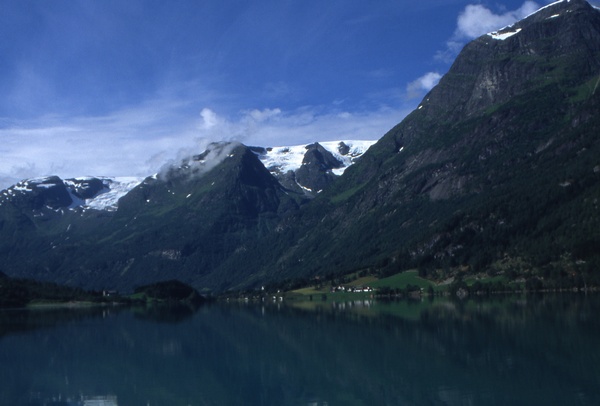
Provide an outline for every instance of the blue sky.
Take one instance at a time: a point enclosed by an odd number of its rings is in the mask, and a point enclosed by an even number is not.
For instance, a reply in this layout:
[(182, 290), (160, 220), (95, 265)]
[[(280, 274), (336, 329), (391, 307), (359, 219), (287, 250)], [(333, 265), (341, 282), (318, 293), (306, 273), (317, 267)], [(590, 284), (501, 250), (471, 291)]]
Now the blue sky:
[(462, 45), (477, 36), (514, 22), (551, 1), (377, 0), (279, 0), (269, 1), (187, 0), (165, 1), (143, 0), (0, 0), (0, 157), (0, 185), (1, 189), (23, 178), (56, 174), (64, 177), (84, 175), (109, 176), (150, 175), (168, 161), (201, 150), (208, 141), (237, 140), (250, 145), (275, 146), (341, 139), (377, 139), (403, 118), (447, 70)]

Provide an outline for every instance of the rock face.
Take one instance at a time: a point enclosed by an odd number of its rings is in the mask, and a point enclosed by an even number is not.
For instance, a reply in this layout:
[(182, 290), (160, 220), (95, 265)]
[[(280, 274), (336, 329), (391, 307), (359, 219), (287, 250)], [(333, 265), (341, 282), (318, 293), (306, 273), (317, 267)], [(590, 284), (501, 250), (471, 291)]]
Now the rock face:
[(342, 162), (335, 158), (330, 152), (325, 149), (318, 143), (314, 143), (306, 146), (306, 152), (302, 161), (302, 165), (296, 172), (296, 178), (298, 183), (313, 192), (319, 193), (329, 185), (336, 177), (331, 170), (342, 167)]
[(21, 182), (3, 192), (1, 203), (12, 201), (16, 206), (24, 209), (35, 210), (41, 210), (45, 208), (52, 210), (69, 207), (73, 203), (73, 199), (69, 190), (63, 181), (56, 176), (29, 180)]
[[(430, 176), (422, 178), (422, 186), (419, 191), (427, 193), (433, 198), (447, 198), (454, 194), (482, 187), (471, 182), (477, 174), (459, 168), (457, 161), (472, 158), (482, 163), (510, 148), (514, 157), (523, 152), (518, 149), (519, 144), (535, 143), (535, 137), (539, 137), (539, 148), (545, 142), (553, 142), (553, 126), (571, 115), (577, 127), (595, 118), (587, 104), (595, 102), (597, 81), (600, 68), (599, 12), (584, 1), (573, 0), (556, 3), (497, 33), (483, 35), (466, 46), (442, 80), (423, 100), (419, 108), (385, 136), (376, 146), (378, 153), (411, 156), (410, 160), (402, 160), (404, 176), (416, 172), (429, 165), (437, 166)], [(363, 170), (369, 178), (373, 172)], [(372, 160), (376, 165), (381, 160)]]
[[(423, 100), (421, 113), (428, 119), (437, 119), (439, 114), (448, 119), (473, 116), (492, 106), (505, 103), (518, 96), (547, 86), (551, 83), (575, 84), (582, 78), (589, 78), (597, 74), (600, 62), (596, 57), (599, 51), (597, 10), (582, 0), (560, 2), (542, 9), (529, 17), (498, 32), (484, 35), (468, 44), (461, 53), (442, 82)], [(453, 101), (452, 106), (447, 105), (449, 100)]]
[(72, 194), (82, 200), (92, 199), (101, 193), (106, 192), (109, 190), (106, 180), (101, 179), (93, 177), (89, 177), (85, 178), (80, 178), (66, 179), (65, 182), (72, 189)]
[(274, 276), (314, 275), (366, 269), (389, 273), (415, 267), (428, 274), (451, 268), (469, 269), (474, 272), (501, 269), (503, 263), (520, 262), (518, 269), (537, 269), (541, 276), (552, 274), (566, 258), (580, 265), (581, 273), (590, 272), (590, 263), (598, 263), (598, 257), (588, 248), (600, 244), (600, 220), (597, 212), (600, 180), (594, 169), (598, 164), (600, 124), (600, 12), (581, 0), (557, 2), (506, 29), (482, 36), (466, 46), (450, 69), (414, 112), (389, 132), (335, 183), (303, 210), (302, 221), (307, 226), (297, 231), (297, 220), (285, 221), (282, 228), (303, 239), (293, 241), (271, 266)]

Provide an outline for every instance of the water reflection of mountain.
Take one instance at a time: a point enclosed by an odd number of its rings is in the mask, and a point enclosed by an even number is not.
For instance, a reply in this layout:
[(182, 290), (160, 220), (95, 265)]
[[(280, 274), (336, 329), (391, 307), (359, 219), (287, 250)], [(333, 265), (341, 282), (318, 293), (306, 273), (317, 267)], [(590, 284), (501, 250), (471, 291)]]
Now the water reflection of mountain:
[(31, 400), (26, 406), (101, 406), (118, 406), (117, 396), (83, 396), (65, 397), (62, 395), (58, 395), (47, 398), (41, 399), (38, 393), (35, 400)]
[(82, 322), (86, 319), (93, 318), (105, 318), (124, 309), (120, 307), (104, 307), (96, 306), (72, 308), (59, 307), (49, 307), (51, 306), (28, 309), (4, 309), (0, 310), (0, 339), (4, 336), (10, 334), (23, 333), (34, 330), (55, 327), (62, 324)]
[(123, 305), (109, 306), (87, 306), (75, 307), (53, 306), (22, 309), (0, 309), (0, 340), (4, 335), (23, 333), (33, 330), (56, 327), (66, 323), (79, 323), (87, 319), (100, 318), (105, 319), (124, 311), (132, 311), (137, 318), (154, 322), (177, 323), (193, 316), (198, 309), (198, 305), (174, 303), (176, 304), (161, 304), (145, 306), (137, 306), (131, 307)]
[(29, 331), (4, 336), (0, 341), (0, 404), (39, 406), (22, 400), (29, 393), (56, 394), (99, 393), (114, 394), (122, 405), (170, 404), (205, 405), (305, 405), (311, 402), (354, 405), (385, 404), (571, 404), (575, 393), (579, 404), (600, 404), (600, 349), (597, 345), (600, 328), (598, 297), (579, 296), (509, 298), (505, 300), (452, 302), (436, 301), (384, 303), (366, 302), (340, 305), (324, 302), (313, 308), (295, 308), (283, 305), (218, 305), (201, 307), (195, 314), (176, 323), (155, 323), (127, 311)]

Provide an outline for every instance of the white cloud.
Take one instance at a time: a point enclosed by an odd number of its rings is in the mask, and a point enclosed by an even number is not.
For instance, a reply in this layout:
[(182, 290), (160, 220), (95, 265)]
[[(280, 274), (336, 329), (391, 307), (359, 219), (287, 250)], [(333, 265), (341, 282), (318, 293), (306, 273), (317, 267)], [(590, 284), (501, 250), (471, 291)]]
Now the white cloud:
[(213, 139), (236, 141), (249, 145), (268, 147), (295, 145), (320, 141), (351, 139), (377, 139), (381, 137), (391, 128), (403, 119), (411, 111), (410, 107), (394, 109), (384, 107), (376, 111), (366, 112), (352, 112), (322, 107), (307, 106), (291, 111), (284, 111), (280, 109), (250, 110), (244, 111), (234, 119), (217, 116), (215, 120), (218, 124), (210, 128), (201, 128), (198, 134), (198, 139)]
[(467, 5), (457, 18), (457, 25), (453, 35), (446, 43), (446, 49), (436, 52), (435, 59), (448, 63), (451, 63), (467, 41), (474, 39), (489, 32), (495, 31), (512, 24), (522, 19), (538, 10), (541, 6), (535, 2), (528, 0), (515, 10), (504, 11), (499, 13), (496, 13), (490, 9), (480, 4), (473, 4)]
[(0, 137), (3, 141), (0, 165), (0, 188), (4, 188), (24, 178), (51, 175), (66, 177), (89, 175), (108, 176), (143, 176), (151, 174), (158, 168), (152, 158), (173, 150), (192, 145), (198, 124), (198, 120), (192, 120), (175, 113), (182, 106), (177, 102), (162, 102), (116, 112), (110, 115), (98, 117), (64, 117), (50, 116), (31, 121), (10, 121), (4, 120), (0, 129)]
[(218, 120), (217, 116), (215, 112), (208, 108), (204, 108), (200, 113), (200, 115), (203, 121), (203, 127), (207, 129), (213, 128), (214, 127), (218, 124)]
[(268, 120), (277, 116), (281, 114), (281, 110), (278, 108), (274, 108), (276, 109), (267, 109), (261, 110), (255, 109), (248, 112), (248, 114), (251, 118), (257, 122), (262, 122)]
[(378, 139), (406, 116), (413, 107), (381, 108), (375, 111), (361, 112), (342, 110), (336, 105), (316, 107), (308, 105), (288, 112), (278, 108), (244, 110), (232, 117), (219, 114), (216, 110), (207, 106), (194, 115), (187, 106), (182, 110), (181, 102), (164, 100), (98, 117), (46, 117), (33, 121), (23, 122), (0, 120), (0, 154), (0, 190), (25, 178), (54, 175), (65, 178), (77, 176), (146, 176), (155, 173), (165, 164), (202, 151), (210, 141), (238, 141), (248, 145), (265, 146), (281, 146), (341, 139)]
[(521, 7), (515, 10), (505, 12), (500, 14), (496, 14), (484, 6), (479, 4), (475, 5), (467, 5), (463, 12), (458, 16), (457, 23), (457, 27), (454, 36), (455, 40), (462, 39), (473, 39), (489, 32), (494, 31), (514, 23), (533, 13), (541, 7), (533, 1), (526, 1)]
[(438, 83), (442, 76), (442, 75), (436, 72), (429, 72), (415, 80), (411, 82), (407, 85), (407, 98), (415, 98), (421, 96), (423, 92), (427, 92), (433, 88)]

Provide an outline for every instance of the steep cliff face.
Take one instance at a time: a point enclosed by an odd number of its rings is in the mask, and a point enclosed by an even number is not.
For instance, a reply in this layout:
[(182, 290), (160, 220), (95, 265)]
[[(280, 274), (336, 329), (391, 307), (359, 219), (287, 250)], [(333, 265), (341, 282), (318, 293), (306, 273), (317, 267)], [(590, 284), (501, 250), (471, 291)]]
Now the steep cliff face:
[(297, 183), (303, 186), (314, 194), (319, 193), (332, 183), (336, 179), (336, 175), (333, 174), (332, 170), (342, 167), (342, 162), (337, 159), (328, 151), (319, 144), (315, 143), (307, 146), (301, 167), (296, 171), (295, 176)]
[(466, 45), (442, 81), (423, 101), (420, 112), (428, 119), (439, 119), (439, 114), (450, 119), (455, 117), (463, 119), (481, 113), (492, 106), (505, 103), (518, 96), (553, 84), (571, 85), (584, 83), (586, 78), (597, 75), (600, 66), (598, 37), (599, 25), (596, 11), (584, 0), (561, 1), (542, 9), (523, 20), (496, 32), (484, 35)]
[[(586, 100), (592, 103), (596, 94), (600, 68), (600, 27), (599, 12), (582, 0), (561, 1), (544, 8), (518, 23), (494, 33), (486, 34), (466, 45), (448, 72), (411, 115), (387, 134), (376, 146), (377, 154), (395, 154), (411, 156), (411, 164), (407, 169), (412, 172), (422, 166), (464, 157), (459, 148), (480, 149), (478, 155), (485, 157), (500, 148), (509, 146), (502, 141), (510, 132), (524, 135), (536, 132), (549, 133), (552, 125), (572, 114), (579, 126), (594, 117), (586, 107), (578, 113)], [(372, 158), (376, 166), (383, 160)], [(465, 184), (456, 178), (456, 185)]]
[[(466, 170), (472, 161), (485, 162), (507, 150), (516, 158), (531, 144), (540, 143), (536, 148), (560, 135), (559, 126), (581, 126), (594, 119), (593, 106), (597, 99), (597, 87), (600, 70), (600, 13), (583, 0), (559, 2), (543, 9), (523, 20), (496, 33), (487, 34), (466, 45), (449, 71), (412, 114), (387, 134), (375, 147), (363, 166), (353, 169), (359, 180), (370, 179), (380, 167), (385, 168), (388, 164), (397, 174), (395, 184), (404, 189), (406, 177), (430, 165), (437, 167), (417, 177), (423, 185), (416, 189), (434, 199), (444, 199), (453, 195), (481, 189), (482, 185), (475, 180), (479, 171)], [(385, 189), (389, 191), (395, 188), (387, 181)]]
[(521, 257), (531, 268), (548, 266), (565, 258), (581, 264), (598, 260), (588, 248), (600, 241), (597, 197), (600, 193), (598, 167), (600, 123), (600, 12), (581, 0), (556, 2), (510, 27), (482, 36), (466, 46), (450, 69), (414, 112), (389, 132), (363, 156), (360, 162), (347, 170), (343, 177), (303, 211), (302, 221), (310, 225), (298, 232), (291, 223), (284, 223), (294, 236), (291, 245), (271, 267), (282, 275), (339, 273), (368, 268), (388, 273), (415, 266), (426, 270), (461, 266), (476, 271), (491, 269), (501, 262)]

